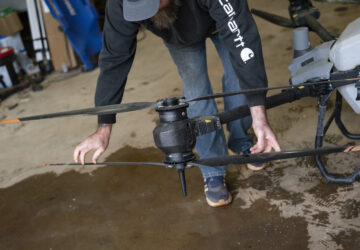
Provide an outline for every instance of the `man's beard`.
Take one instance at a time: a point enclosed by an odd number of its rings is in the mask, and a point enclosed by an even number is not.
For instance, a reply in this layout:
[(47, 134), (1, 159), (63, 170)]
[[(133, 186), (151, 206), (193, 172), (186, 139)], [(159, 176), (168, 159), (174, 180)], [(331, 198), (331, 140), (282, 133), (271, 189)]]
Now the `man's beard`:
[(169, 2), (168, 6), (166, 6), (159, 10), (155, 16), (151, 18), (151, 20), (154, 24), (156, 28), (161, 29), (169, 29), (172, 24), (176, 21), (177, 17), (178, 11), (181, 5), (181, 1), (179, 0), (169, 0)]

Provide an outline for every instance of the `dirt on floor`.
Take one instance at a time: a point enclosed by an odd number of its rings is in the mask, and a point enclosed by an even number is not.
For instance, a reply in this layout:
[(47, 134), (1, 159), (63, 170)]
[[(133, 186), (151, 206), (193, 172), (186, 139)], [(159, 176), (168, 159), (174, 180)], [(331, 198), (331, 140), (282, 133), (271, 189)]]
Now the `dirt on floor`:
[[(317, 169), (314, 160), (309, 157), (272, 162), (265, 171), (253, 172), (242, 166), (232, 166), (228, 168), (227, 182), (234, 199), (230, 206), (216, 209), (208, 207), (204, 198), (202, 178), (199, 170), (195, 168), (186, 171), (188, 197), (182, 196), (176, 171), (160, 167), (144, 166), (73, 167), (69, 166), (41, 167), (42, 162), (71, 162), (73, 148), (96, 129), (96, 117), (75, 117), (22, 123), (17, 125), (0, 125), (0, 198), (0, 249), (308, 249), (360, 249), (360, 181), (347, 185), (329, 183), (324, 180)], [(99, 70), (86, 73), (75, 71), (66, 74), (54, 74), (47, 79), (42, 92), (23, 91), (2, 102), (0, 108), (0, 119), (89, 107), (93, 105), (93, 95)], [(135, 62), (127, 84), (124, 102), (152, 101), (169, 96), (181, 96), (181, 82), (169, 55), (160, 39), (147, 32), (146, 38), (139, 43)], [(101, 161), (161, 161), (164, 155), (154, 147), (152, 132), (158, 118), (154, 109), (118, 115), (118, 124), (113, 129), (110, 146)], [(299, 101), (278, 107), (268, 111), (269, 120), (278, 137), (283, 150), (313, 148), (317, 117), (317, 99), (305, 98)], [(292, 31), (256, 18), (263, 44), (264, 55), (270, 86), (287, 85), (289, 77), (287, 67), (292, 57)], [(330, 31), (340, 33), (348, 23), (359, 16), (360, 6), (316, 2), (322, 13), (320, 20)], [(342, 174), (350, 173), (360, 167), (359, 154), (332, 154), (323, 158), (329, 171)], [(222, 67), (213, 45), (208, 43), (208, 64), (210, 77), (215, 92), (221, 92)], [(263, 0), (251, 0), (251, 7), (269, 11), (286, 17), (288, 1), (280, 0), (270, 2)], [(333, 124), (324, 140), (327, 146), (354, 144), (359, 142), (346, 139)], [(350, 131), (360, 133), (359, 126), (360, 118), (345, 104), (342, 118)], [(311, 34), (312, 45), (320, 44), (319, 38)], [(218, 101), (218, 105), (222, 110), (222, 101)]]

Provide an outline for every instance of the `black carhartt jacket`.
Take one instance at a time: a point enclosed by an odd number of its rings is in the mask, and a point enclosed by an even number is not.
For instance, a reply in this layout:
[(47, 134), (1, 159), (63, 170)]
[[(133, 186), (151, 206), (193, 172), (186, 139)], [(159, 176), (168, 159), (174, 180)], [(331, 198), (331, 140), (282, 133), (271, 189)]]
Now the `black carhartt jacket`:
[[(242, 89), (258, 88), (267, 86), (267, 81), (262, 54), (261, 43), (257, 28), (250, 11), (246, 0), (181, 0), (182, 4), (179, 10), (178, 18), (170, 29), (160, 30), (156, 28), (150, 20), (138, 22), (127, 22), (123, 16), (122, 0), (108, 0), (107, 4), (103, 36), (103, 47), (99, 58), (100, 74), (98, 80), (95, 97), (95, 106), (101, 106), (120, 103), (123, 95), (127, 77), (133, 62), (136, 49), (136, 37), (141, 23), (150, 31), (159, 36), (168, 43), (172, 44), (191, 45), (204, 40), (217, 30), (222, 43), (229, 51), (232, 64), (241, 84)], [(265, 101), (265, 94), (247, 95), (248, 106), (264, 105)], [(99, 123), (116, 123), (115, 115), (104, 115), (99, 117)]]

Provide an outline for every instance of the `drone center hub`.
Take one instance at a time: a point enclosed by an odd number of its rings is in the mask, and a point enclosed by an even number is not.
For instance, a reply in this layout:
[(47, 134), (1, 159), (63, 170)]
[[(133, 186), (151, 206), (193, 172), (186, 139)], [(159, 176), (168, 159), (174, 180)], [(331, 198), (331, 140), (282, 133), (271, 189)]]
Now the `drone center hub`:
[(164, 163), (171, 164), (171, 165), (188, 162), (194, 160), (196, 156), (192, 153), (195, 146), (196, 140), (196, 136), (193, 131), (192, 124), (187, 115), (187, 109), (190, 104), (184, 103), (180, 103), (178, 98), (168, 98), (160, 101), (160, 106), (155, 110), (159, 113), (160, 121), (153, 132), (154, 140), (157, 147), (165, 153)]

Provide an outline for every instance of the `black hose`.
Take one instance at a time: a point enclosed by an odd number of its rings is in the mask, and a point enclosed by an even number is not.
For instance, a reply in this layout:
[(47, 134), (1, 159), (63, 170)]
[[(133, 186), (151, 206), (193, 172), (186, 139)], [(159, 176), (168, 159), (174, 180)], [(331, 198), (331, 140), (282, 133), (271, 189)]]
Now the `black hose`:
[(274, 24), (285, 27), (290, 28), (295, 28), (295, 27), (294, 23), (290, 19), (280, 16), (274, 14), (259, 10), (253, 9), (251, 9), (251, 12), (255, 15), (268, 21)]

